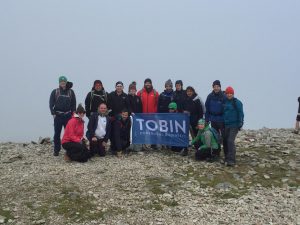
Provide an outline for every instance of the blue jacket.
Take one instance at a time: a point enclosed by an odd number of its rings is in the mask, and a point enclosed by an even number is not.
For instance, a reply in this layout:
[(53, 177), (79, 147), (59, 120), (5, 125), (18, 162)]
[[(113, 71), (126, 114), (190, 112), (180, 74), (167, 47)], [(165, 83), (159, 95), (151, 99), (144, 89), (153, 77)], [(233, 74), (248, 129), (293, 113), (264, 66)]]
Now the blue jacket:
[(238, 127), (236, 128), (240, 128), (242, 127), (244, 122), (244, 118), (243, 105), (241, 101), (234, 97), (230, 100), (226, 98), (224, 106), (224, 119), (225, 127), (233, 128)]
[(206, 109), (205, 118), (206, 121), (219, 122), (224, 122), (223, 113), (223, 106), (226, 97), (222, 91), (218, 92), (220, 93), (215, 93), (213, 90), (207, 97), (205, 104)]

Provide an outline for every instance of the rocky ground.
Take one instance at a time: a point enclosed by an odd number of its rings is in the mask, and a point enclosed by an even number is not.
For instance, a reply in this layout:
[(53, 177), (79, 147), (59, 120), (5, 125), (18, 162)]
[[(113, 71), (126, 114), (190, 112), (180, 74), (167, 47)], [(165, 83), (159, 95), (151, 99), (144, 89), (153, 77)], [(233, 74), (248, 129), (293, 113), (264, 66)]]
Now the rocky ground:
[(68, 163), (63, 160), (63, 153), (58, 157), (52, 156), (52, 147), (47, 142), (18, 144), (14, 143), (0, 143), (0, 224), (115, 224), (119, 225), (132, 224), (249, 224), (257, 225), (268, 224), (300, 224), (300, 175), (299, 171), (300, 157), (300, 135), (292, 134), (291, 130), (281, 129), (269, 129), (265, 128), (260, 130), (247, 130), (240, 132), (237, 140), (238, 144), (237, 157), (238, 163), (237, 167), (226, 167), (219, 163), (198, 162), (194, 160), (194, 152), (191, 148), (188, 157), (182, 157), (177, 154), (166, 150), (156, 151), (151, 150), (140, 153), (131, 153), (123, 158), (117, 158), (110, 155), (104, 158), (97, 157), (84, 164), (74, 162)]

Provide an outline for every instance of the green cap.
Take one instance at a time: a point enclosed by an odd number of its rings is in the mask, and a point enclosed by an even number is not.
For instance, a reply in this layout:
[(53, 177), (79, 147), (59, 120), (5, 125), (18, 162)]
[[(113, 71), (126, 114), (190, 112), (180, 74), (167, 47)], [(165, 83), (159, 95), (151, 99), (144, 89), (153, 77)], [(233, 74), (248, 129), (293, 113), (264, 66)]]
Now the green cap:
[(205, 120), (203, 119), (199, 119), (198, 121), (198, 125), (205, 125)]
[(66, 76), (60, 76), (59, 78), (59, 82), (67, 82), (67, 80)]
[(169, 109), (177, 110), (177, 104), (175, 102), (171, 102), (168, 106)]

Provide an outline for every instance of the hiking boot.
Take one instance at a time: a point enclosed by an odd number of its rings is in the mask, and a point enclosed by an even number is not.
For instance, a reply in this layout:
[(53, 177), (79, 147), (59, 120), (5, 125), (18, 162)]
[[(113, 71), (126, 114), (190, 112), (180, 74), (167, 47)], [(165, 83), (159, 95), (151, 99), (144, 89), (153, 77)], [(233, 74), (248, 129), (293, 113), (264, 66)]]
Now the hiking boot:
[(230, 167), (235, 167), (235, 163), (227, 162), (225, 162), (225, 166)]
[(66, 162), (70, 162), (71, 160), (71, 158), (65, 153), (64, 155), (64, 159)]
[(53, 156), (59, 156), (59, 152), (58, 151), (54, 151)]
[(295, 134), (299, 134), (299, 131), (298, 130), (294, 130), (293, 133)]
[(184, 148), (180, 151), (180, 155), (183, 156), (187, 156), (188, 154), (188, 149), (186, 148)]

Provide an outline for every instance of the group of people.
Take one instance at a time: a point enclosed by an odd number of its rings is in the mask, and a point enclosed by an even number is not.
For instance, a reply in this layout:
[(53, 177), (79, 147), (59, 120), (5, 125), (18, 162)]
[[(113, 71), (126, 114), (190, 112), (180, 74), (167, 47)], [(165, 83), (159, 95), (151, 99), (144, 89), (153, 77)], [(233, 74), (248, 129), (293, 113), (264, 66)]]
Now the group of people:
[[(192, 142), (196, 149), (196, 159), (201, 160), (205, 159), (214, 160), (219, 158), (221, 150), (221, 145), (223, 145), (226, 165), (231, 166), (236, 163), (235, 156), (235, 138), (238, 132), (243, 125), (244, 116), (242, 103), (238, 99), (234, 97), (234, 91), (232, 87), (227, 87), (225, 91), (221, 91), (221, 84), (219, 80), (214, 81), (212, 85), (212, 91), (207, 97), (205, 104), (191, 85), (184, 89), (182, 80), (175, 81), (175, 90), (170, 79), (165, 82), (165, 88), (163, 92), (159, 93), (154, 89), (150, 78), (145, 79), (143, 88), (137, 92), (136, 82), (132, 82), (129, 86), (127, 95), (124, 91), (124, 84), (120, 81), (116, 82), (114, 91), (107, 93), (100, 80), (95, 80), (92, 89), (88, 93), (85, 99), (85, 107), (80, 104), (76, 107), (76, 98), (72, 86), (72, 82), (69, 82), (65, 76), (59, 76), (59, 87), (53, 90), (50, 96), (49, 107), (54, 119), (54, 156), (58, 156), (62, 146), (66, 150), (65, 159), (84, 162), (94, 155), (105, 156), (107, 144), (110, 140), (112, 153), (119, 156), (130, 146), (130, 136), (131, 122), (130, 115), (137, 113), (188, 113), (190, 120), (190, 133), (193, 139)], [(188, 155), (188, 147), (170, 147), (175, 151), (180, 151), (183, 156)], [(85, 113), (89, 121), (88, 122), (86, 135), (84, 135), (84, 119)], [(65, 129), (62, 141), (60, 138), (63, 126)], [(221, 136), (223, 141), (221, 143), (217, 135)], [(158, 148), (155, 144), (151, 148)]]

